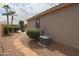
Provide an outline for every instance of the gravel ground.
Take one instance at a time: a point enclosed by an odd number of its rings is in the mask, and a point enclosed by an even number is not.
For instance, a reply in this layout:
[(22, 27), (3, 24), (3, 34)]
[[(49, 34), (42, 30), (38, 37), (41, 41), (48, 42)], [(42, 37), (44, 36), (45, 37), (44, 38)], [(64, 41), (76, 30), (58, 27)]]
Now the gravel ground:
[[(23, 54), (19, 51), (18, 50), (17, 48), (16, 50), (16, 46), (15, 48), (14, 43), (15, 39), (19, 37), (20, 36), (22, 35), (20, 33), (17, 33), (13, 34), (11, 36), (7, 36), (3, 37), (3, 41), (2, 45), (4, 46), (4, 55), (2, 51), (3, 51), (2, 49), (0, 54), (6, 56), (18, 56), (25, 55)], [(17, 43), (17, 42), (16, 41), (16, 43)]]
[[(52, 44), (48, 45), (48, 47), (46, 47), (46, 48), (39, 45), (37, 41), (32, 40), (29, 38), (27, 38), (29, 37), (24, 34), (26, 33), (16, 33), (14, 34), (10, 35), (12, 36), (7, 36), (3, 38), (3, 42), (2, 45), (4, 45), (4, 52), (4, 56), (79, 56), (79, 50), (71, 47), (69, 47), (65, 45), (61, 44), (57, 42), (53, 42)], [(2, 48), (0, 48), (0, 55), (2, 55), (3, 53), (2, 52)]]
[[(52, 44), (48, 45), (46, 48), (39, 45), (37, 41), (31, 40), (29, 38), (26, 39), (25, 36), (24, 39), (21, 39), (21, 41), (24, 45), (36, 53), (38, 56), (79, 56), (79, 50), (71, 47), (68, 47), (69, 46), (63, 45), (63, 44), (57, 42), (52, 42)], [(25, 40), (24, 40), (25, 39)]]

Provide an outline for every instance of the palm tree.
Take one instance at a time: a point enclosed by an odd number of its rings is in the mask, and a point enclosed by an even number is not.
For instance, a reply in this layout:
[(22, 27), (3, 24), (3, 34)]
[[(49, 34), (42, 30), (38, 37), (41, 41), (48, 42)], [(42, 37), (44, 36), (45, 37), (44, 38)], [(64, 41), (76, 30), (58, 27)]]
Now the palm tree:
[[(8, 27), (9, 25), (9, 12), (1, 14), (4, 15), (8, 16), (7, 17), (7, 25)], [(9, 36), (9, 28), (7, 27), (7, 33)]]
[(16, 12), (12, 11), (12, 16), (11, 25), (13, 25), (14, 15)]
[(6, 15), (7, 17), (7, 25), (9, 25), (9, 13), (8, 12), (10, 8), (9, 5), (4, 5), (3, 7), (6, 11), (7, 12), (2, 14), (2, 15)]
[(11, 10), (9, 11), (9, 15), (11, 15), (12, 16), (11, 21), (11, 25), (13, 25), (14, 15), (16, 12), (15, 12)]
[(11, 25), (13, 25), (13, 21), (15, 12), (10, 10), (9, 11), (8, 13), (4, 13), (1, 15), (6, 15), (10, 16), (11, 15), (12, 16), (11, 21)]
[[(3, 7), (6, 11), (7, 12), (2, 14), (2, 15), (6, 15), (7, 17), (7, 25), (9, 25), (9, 17), (11, 14), (12, 18), (11, 21), (11, 25), (13, 25), (13, 21), (15, 12), (11, 10), (10, 9), (9, 5), (4, 5)], [(7, 27), (7, 31), (9, 35), (9, 29)]]

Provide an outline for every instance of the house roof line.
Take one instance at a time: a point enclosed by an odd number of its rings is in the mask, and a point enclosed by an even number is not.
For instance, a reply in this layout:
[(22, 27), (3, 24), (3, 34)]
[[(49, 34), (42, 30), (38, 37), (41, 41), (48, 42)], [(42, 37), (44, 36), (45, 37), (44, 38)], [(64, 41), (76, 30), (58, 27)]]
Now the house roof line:
[(71, 4), (72, 3), (61, 3), (63, 4), (56, 5), (56, 6), (49, 9), (36, 15), (27, 19), (26, 21), (30, 21), (31, 20), (42, 16), (51, 12), (56, 10), (67, 6)]

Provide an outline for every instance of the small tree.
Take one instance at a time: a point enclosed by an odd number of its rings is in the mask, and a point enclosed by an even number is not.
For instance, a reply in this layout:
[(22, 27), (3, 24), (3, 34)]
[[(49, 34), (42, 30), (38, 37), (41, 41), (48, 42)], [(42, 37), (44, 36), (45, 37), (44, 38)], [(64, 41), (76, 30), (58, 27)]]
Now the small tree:
[(13, 25), (14, 15), (16, 12), (11, 10), (10, 10), (9, 14), (12, 16), (11, 23), (11, 25)]
[(20, 20), (19, 23), (20, 28), (22, 32), (26, 31), (24, 29), (24, 21), (22, 20)]
[[(2, 14), (2, 15), (6, 15), (7, 17), (7, 26), (9, 26), (9, 9), (10, 9), (9, 5), (4, 5), (3, 7), (6, 11), (7, 12)], [(9, 29), (7, 27), (8, 35), (9, 33)]]
[(6, 11), (7, 12), (2, 14), (2, 15), (6, 15), (7, 17), (7, 25), (9, 25), (9, 13), (8, 13), (10, 8), (9, 5), (4, 5), (3, 7)]

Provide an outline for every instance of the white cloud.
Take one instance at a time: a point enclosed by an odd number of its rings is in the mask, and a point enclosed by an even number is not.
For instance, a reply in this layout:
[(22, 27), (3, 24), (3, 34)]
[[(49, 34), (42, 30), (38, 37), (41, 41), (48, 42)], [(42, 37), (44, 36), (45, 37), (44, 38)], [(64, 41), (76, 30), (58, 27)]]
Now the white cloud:
[[(9, 4), (12, 9), (12, 10), (16, 11), (16, 15), (18, 15), (14, 17), (14, 23), (17, 23), (18, 25), (18, 21), (21, 20), (26, 20), (26, 19), (39, 13), (46, 10), (47, 9), (52, 7), (57, 4), (51, 3), (12, 3), (14, 4)], [(5, 15), (4, 17), (0, 15), (1, 19), (0, 20), (5, 19), (6, 19)]]

